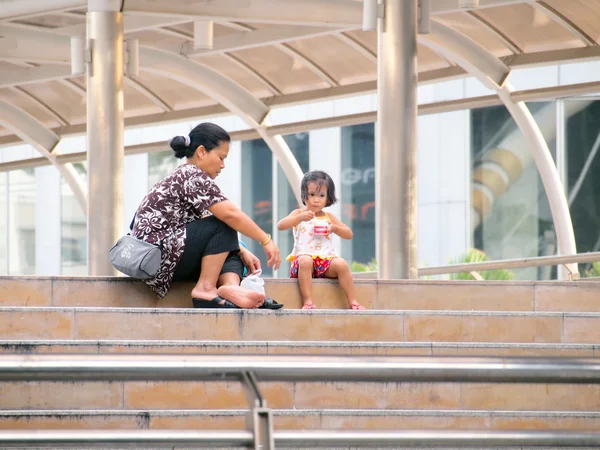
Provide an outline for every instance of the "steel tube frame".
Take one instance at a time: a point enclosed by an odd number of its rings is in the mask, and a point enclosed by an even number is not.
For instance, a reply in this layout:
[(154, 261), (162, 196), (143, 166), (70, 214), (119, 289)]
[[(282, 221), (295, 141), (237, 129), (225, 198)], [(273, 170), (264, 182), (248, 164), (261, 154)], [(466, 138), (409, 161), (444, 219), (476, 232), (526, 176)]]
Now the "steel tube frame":
[[(274, 443), (278, 448), (359, 446), (363, 447), (391, 447), (395, 448), (416, 447), (458, 447), (541, 446), (596, 447), (600, 446), (600, 432), (585, 431), (493, 430), (454, 430), (424, 429), (396, 431), (325, 430), (279, 431), (274, 433)], [(216, 447), (247, 447), (252, 445), (253, 439), (251, 432), (235, 430), (196, 431), (188, 430), (117, 430), (0, 430), (0, 442), (3, 448), (30, 446), (41, 447), (83, 447), (88, 448), (113, 446), (118, 447), (127, 446), (161, 448), (173, 448), (173, 446)]]
[(60, 140), (60, 137), (46, 127), (39, 121), (22, 110), (6, 102), (0, 100), (0, 124), (5, 126), (16, 134), (24, 141), (36, 149), (50, 164), (54, 165), (67, 183), (71, 189), (83, 212), (87, 215), (87, 200), (86, 189), (80, 177), (71, 163), (61, 163), (58, 159), (59, 155), (54, 151)]
[(418, 278), (417, 229), (417, 31), (417, 0), (383, 0), (384, 16), (378, 23), (378, 109), (376, 159), (377, 186), (376, 191), (376, 258), (378, 262), (379, 279), (414, 279)]
[[(419, 36), (419, 42), (459, 64), (487, 87), (495, 91), (504, 104), (530, 145), (530, 150), (543, 183), (546, 194), (549, 202), (557, 237), (558, 245), (560, 254), (573, 255), (577, 253), (574, 232), (565, 192), (549, 149), (539, 128), (525, 104), (512, 99), (513, 88), (506, 81), (511, 69), (478, 44), (446, 26), (433, 21), (431, 34)], [(570, 273), (577, 274), (579, 270), (576, 263), (567, 268)]]
[(65, 381), (170, 380), (234, 380), (243, 381), (245, 374), (252, 373), (257, 381), (344, 381), (367, 382), (381, 381), (402, 382), (463, 382), (600, 383), (600, 360), (593, 358), (454, 357), (365, 357), (343, 356), (299, 356), (175, 355), (0, 355), (0, 381)]
[[(124, 96), (123, 92), (124, 74), (123, 13), (116, 11), (98, 11), (90, 10), (87, 14), (87, 32), (88, 42), (91, 52), (91, 62), (88, 66), (87, 75), (87, 116), (88, 176), (88, 275), (93, 276), (109, 276), (118, 274), (109, 261), (107, 252), (123, 233), (124, 147)], [(90, 0), (90, 9), (94, 5)]]

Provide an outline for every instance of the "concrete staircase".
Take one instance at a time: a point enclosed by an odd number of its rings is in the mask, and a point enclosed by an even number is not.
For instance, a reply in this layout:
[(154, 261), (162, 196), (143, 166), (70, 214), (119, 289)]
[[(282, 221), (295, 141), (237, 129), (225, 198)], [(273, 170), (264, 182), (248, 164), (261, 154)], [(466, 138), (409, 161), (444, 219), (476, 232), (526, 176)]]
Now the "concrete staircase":
[[(159, 302), (142, 283), (122, 278), (54, 278), (0, 277), (0, 353), (127, 353), (420, 355), (519, 355), (596, 357), (600, 349), (600, 282), (388, 282), (357, 279), (358, 300), (370, 309), (364, 312), (348, 311), (336, 283), (325, 281), (315, 282), (315, 300), (322, 309), (302, 312), (296, 283), (289, 280), (267, 280), (267, 294), (287, 306), (282, 311), (222, 311), (189, 309), (189, 284), (177, 285), (165, 300)], [(599, 429), (600, 385), (570, 385), (467, 383), (335, 383), (281, 382), (261, 384), (269, 406), (275, 408), (275, 428), (365, 428), (571, 429)], [(243, 428), (247, 403), (239, 382), (140, 382), (0, 382), (0, 428)]]

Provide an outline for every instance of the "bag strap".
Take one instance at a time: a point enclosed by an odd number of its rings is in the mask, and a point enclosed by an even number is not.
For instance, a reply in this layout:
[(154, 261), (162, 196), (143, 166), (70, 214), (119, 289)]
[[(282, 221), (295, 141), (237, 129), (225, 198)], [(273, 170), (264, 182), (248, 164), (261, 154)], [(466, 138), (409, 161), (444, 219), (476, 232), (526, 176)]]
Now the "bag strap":
[(132, 231), (136, 216), (136, 213), (134, 213), (132, 220), (129, 226), (129, 229)]

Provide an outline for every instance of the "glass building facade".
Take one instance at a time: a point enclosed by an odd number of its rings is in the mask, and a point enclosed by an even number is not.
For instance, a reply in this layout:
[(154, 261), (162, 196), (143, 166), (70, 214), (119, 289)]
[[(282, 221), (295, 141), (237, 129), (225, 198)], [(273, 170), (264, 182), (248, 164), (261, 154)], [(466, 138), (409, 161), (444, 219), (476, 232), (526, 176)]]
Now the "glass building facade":
[[(482, 250), (492, 260), (551, 255), (557, 252), (557, 238), (545, 189), (524, 137), (504, 105), (420, 116), (418, 126), (418, 164), (419, 260), (420, 267), (442, 265), (456, 260), (470, 248)], [(86, 215), (67, 184), (52, 166), (41, 168), (0, 172), (0, 274), (19, 275), (85, 275), (87, 254)], [(339, 204), (334, 207), (335, 214), (354, 231), (354, 239), (337, 241), (342, 256), (349, 262), (368, 264), (376, 259), (375, 233), (376, 208), (375, 123), (306, 131), (284, 136), (302, 171), (326, 170), (336, 183)], [(600, 180), (600, 100), (585, 97), (527, 104), (547, 143), (565, 188), (575, 231), (578, 252), (600, 251)], [(277, 232), (276, 223), (299, 206), (293, 191), (270, 149), (261, 139), (233, 143), (238, 155), (227, 166), (223, 189), (257, 224), (274, 237), (284, 259), (292, 250), (292, 231)], [(180, 164), (166, 145), (164, 151), (126, 157), (127, 177), (123, 231), (145, 192)], [(452, 100), (458, 86), (462, 86), (463, 95), (471, 89), (472, 81), (462, 80), (419, 88), (420, 103)], [(156, 127), (154, 134), (134, 129), (127, 141), (128, 145), (159, 141), (190, 130), (195, 123)], [(360, 99), (344, 99), (338, 104), (332, 101), (332, 115), (338, 109), (349, 115), (374, 108), (376, 96)], [(557, 275), (555, 266), (514, 270), (515, 279), (541, 280), (555, 279)], [(263, 262), (265, 276), (288, 277), (289, 263), (285, 262), (276, 273), (266, 267), (266, 259), (258, 243), (245, 239), (248, 246)], [(85, 184), (86, 163), (76, 163), (75, 168)], [(312, 119), (299, 113), (297, 109), (288, 116), (297, 121)], [(217, 119), (227, 129), (235, 128), (233, 120)], [(49, 251), (59, 255), (56, 262), (43, 256)], [(59, 236), (49, 240), (45, 225)], [(287, 112), (282, 111), (277, 118), (284, 124)], [(591, 269), (590, 264), (581, 266), (582, 275)], [(72, 149), (81, 151), (81, 137), (78, 142)], [(58, 194), (48, 186), (57, 182)], [(10, 152), (0, 148), (0, 157)], [(351, 110), (354, 103), (364, 109)], [(3, 163), (15, 159), (4, 156)]]

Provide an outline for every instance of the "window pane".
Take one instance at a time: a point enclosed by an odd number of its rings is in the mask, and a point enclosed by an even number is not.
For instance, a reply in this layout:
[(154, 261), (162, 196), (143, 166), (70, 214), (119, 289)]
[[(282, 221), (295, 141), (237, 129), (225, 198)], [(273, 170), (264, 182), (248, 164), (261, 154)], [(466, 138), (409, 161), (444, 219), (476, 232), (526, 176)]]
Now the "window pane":
[(180, 160), (174, 157), (174, 153), (170, 150), (165, 151), (148, 153), (148, 189), (150, 189), (158, 182), (173, 172), (177, 167)]
[[(472, 159), (473, 163), (472, 180), (472, 210), (471, 221), (474, 247), (484, 251), (491, 260), (550, 255), (556, 253), (556, 238), (551, 214), (545, 191), (529, 149), (528, 143), (508, 112), (503, 106), (471, 110)], [(533, 103), (528, 105), (554, 156), (556, 135), (556, 107), (554, 102), (546, 103)], [(513, 270), (516, 279), (548, 279), (555, 276), (555, 269), (550, 266)]]
[(35, 213), (36, 187), (34, 169), (26, 169), (9, 172), (8, 177), (9, 187), (9, 232), (9, 275), (29, 275), (35, 273)]
[[(83, 276), (87, 275), (87, 223), (85, 214), (69, 186), (63, 179), (61, 185), (61, 275)], [(87, 163), (76, 163), (74, 166), (83, 183), (87, 183)]]
[[(272, 152), (262, 140), (242, 141), (242, 208), (264, 231), (273, 235), (272, 204)], [(272, 276), (273, 272), (271, 268), (267, 267), (267, 260), (260, 244), (253, 240), (245, 239), (247, 246), (261, 261), (264, 276)]]
[[(298, 203), (291, 187), (281, 167), (278, 167), (277, 185), (277, 200), (278, 206), (277, 210), (278, 220), (284, 218), (293, 210), (304, 206)], [(309, 156), (308, 133), (300, 133), (292, 135), (283, 136), (292, 153), (296, 158), (303, 173), (306, 173), (309, 169)], [(289, 274), (290, 263), (284, 260), (292, 251), (293, 247), (293, 235), (290, 229), (283, 231), (278, 231), (278, 245), (280, 249), (283, 262), (278, 272), (279, 277), (287, 277)]]
[(353, 240), (342, 240), (342, 255), (348, 262), (353, 261), (366, 264), (375, 258), (375, 169), (374, 165), (375, 157), (374, 123), (342, 127), (341, 201), (342, 221), (352, 229), (355, 237)]
[[(566, 134), (567, 174), (568, 196), (578, 252), (595, 252), (600, 250), (600, 113), (600, 101), (582, 100), (565, 101)], [(584, 276), (600, 276), (600, 265), (592, 272), (592, 263), (580, 265), (580, 273)]]
[(0, 173), (0, 274), (4, 275), (8, 274), (8, 250), (7, 246), (8, 240), (8, 222), (7, 199), (7, 183), (8, 173)]

